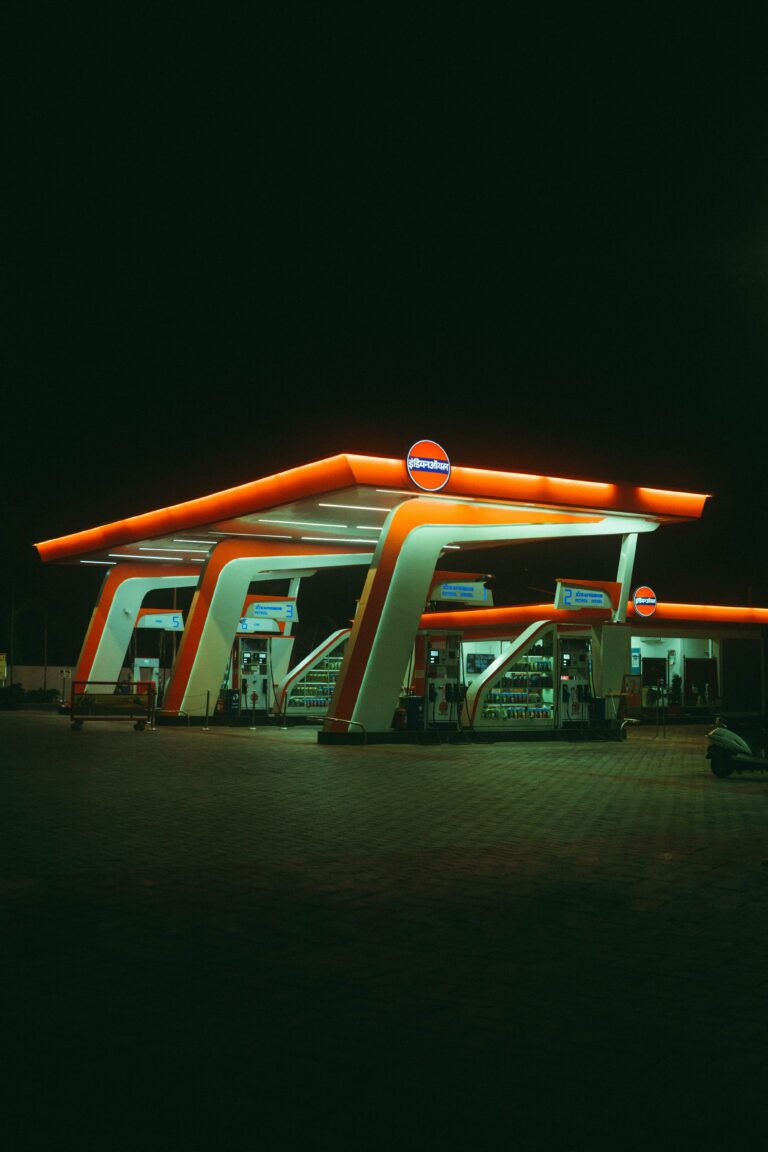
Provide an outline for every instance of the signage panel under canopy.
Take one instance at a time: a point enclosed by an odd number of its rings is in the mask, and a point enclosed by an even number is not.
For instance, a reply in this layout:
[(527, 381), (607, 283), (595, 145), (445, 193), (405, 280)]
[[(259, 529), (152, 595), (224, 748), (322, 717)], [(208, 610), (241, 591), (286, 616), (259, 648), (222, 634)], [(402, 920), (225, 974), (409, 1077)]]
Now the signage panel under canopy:
[(299, 619), (295, 600), (291, 599), (280, 600), (253, 601), (249, 603), (245, 615), (250, 619), (267, 619), (287, 622), (298, 623)]
[(456, 602), (489, 607), (493, 606), (492, 592), (480, 581), (446, 581), (435, 585), (430, 594), (430, 600), (450, 602)]

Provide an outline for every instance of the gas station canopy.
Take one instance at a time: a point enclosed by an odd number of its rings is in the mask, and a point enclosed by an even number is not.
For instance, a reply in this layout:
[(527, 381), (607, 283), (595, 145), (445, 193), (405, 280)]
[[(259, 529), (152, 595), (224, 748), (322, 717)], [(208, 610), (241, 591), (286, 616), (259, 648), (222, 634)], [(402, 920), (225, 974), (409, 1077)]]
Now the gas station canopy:
[(413, 498), (482, 507), (618, 514), (661, 523), (700, 518), (707, 495), (620, 484), (455, 466), (440, 491), (422, 491), (411, 481), (406, 460), (341, 454), (192, 500), (35, 544), (43, 562), (112, 564), (135, 561), (162, 562), (191, 566), (204, 564), (212, 549), (224, 539), (246, 539), (279, 545), (326, 543), (367, 552), (378, 543), (386, 515), (405, 501)]

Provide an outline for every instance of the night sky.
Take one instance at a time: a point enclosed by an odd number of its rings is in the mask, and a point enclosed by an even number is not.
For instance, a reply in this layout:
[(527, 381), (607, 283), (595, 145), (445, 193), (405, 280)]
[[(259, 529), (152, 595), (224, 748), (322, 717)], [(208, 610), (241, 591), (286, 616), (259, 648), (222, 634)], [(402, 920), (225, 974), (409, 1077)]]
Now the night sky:
[[(768, 605), (765, 553), (765, 386), (768, 364), (768, 175), (764, 31), (743, 9), (634, 6), (536, 4), (522, 15), (506, 7), (318, 3), (212, 7), (201, 20), (185, 8), (24, 9), (14, 38), (6, 116), (5, 321), (0, 650), (7, 649), (12, 586), (18, 619), (17, 662), (37, 660), (42, 613), (48, 611), (52, 661), (74, 660), (101, 574), (40, 565), (31, 542), (176, 502), (341, 451), (402, 456), (423, 435), (442, 442), (454, 463), (713, 492), (699, 524), (664, 528), (640, 542), (635, 572), (665, 599)], [(541, 599), (553, 576), (614, 577), (617, 548), (567, 560), (526, 551), (493, 558), (502, 592), (512, 600)]]

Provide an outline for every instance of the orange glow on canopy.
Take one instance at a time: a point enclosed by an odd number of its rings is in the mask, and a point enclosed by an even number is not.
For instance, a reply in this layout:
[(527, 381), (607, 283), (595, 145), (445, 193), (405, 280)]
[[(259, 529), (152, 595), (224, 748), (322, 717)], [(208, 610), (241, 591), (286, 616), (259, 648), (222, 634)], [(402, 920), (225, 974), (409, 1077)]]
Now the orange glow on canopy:
[[(405, 459), (341, 454), (191, 500), (35, 544), (43, 562), (67, 560), (127, 544), (202, 527), (355, 486), (400, 490), (405, 498), (419, 495), (419, 490), (409, 484)], [(476, 499), (505, 504), (527, 504), (565, 510), (592, 510), (649, 516), (659, 521), (699, 518), (708, 495), (492, 470), (454, 465), (450, 479), (441, 494), (448, 497)]]
[(707, 622), (761, 625), (768, 625), (768, 608), (718, 605), (691, 604), (668, 602), (657, 602), (656, 611), (649, 617), (638, 617), (634, 610), (634, 604), (628, 603), (627, 618), (636, 623), (641, 621), (651, 627), (655, 621)]
[[(515, 634), (528, 624), (541, 620), (578, 627), (607, 621), (612, 613), (607, 609), (556, 609), (552, 602), (502, 607), (453, 610), (425, 613), (420, 617), (420, 630), (443, 629), (462, 631), (468, 639), (475, 635), (502, 637)], [(768, 626), (768, 608), (719, 605), (687, 604), (670, 602), (657, 604), (656, 612), (651, 617), (640, 617), (635, 614), (632, 602), (627, 602), (627, 623), (652, 635), (654, 623), (663, 624), (671, 623)]]

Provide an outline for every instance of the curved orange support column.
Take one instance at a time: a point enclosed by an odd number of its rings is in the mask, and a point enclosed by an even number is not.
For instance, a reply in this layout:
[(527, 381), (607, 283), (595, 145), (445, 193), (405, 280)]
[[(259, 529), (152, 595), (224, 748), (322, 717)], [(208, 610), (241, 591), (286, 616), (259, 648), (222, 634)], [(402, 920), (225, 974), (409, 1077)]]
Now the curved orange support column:
[[(386, 716), (393, 713), (402, 675), (428, 594), (437, 558), (446, 543), (469, 541), (487, 545), (495, 541), (523, 540), (543, 535), (566, 536), (575, 531), (602, 531), (603, 516), (508, 507), (502, 508), (418, 497), (397, 507), (390, 515), (365, 584), (330, 710), (331, 715), (344, 720), (326, 720), (325, 731), (347, 731), (350, 722), (383, 731), (390, 726)], [(361, 712), (358, 706), (363, 686), (367, 682), (369, 700)], [(378, 692), (379, 702), (374, 706), (372, 698)], [(610, 531), (627, 530), (618, 526)]]
[[(74, 682), (84, 682), (90, 679), (117, 679), (143, 597), (151, 589), (166, 586), (170, 587), (196, 583), (199, 577), (199, 569), (193, 569), (188, 565), (162, 565), (138, 562), (113, 565), (105, 576), (82, 646), (74, 678)], [(125, 598), (126, 583), (136, 580), (135, 595)], [(112, 638), (112, 651), (105, 655), (104, 649)], [(124, 610), (119, 602), (122, 598), (127, 601)], [(98, 665), (103, 662), (105, 670), (100, 670)], [(119, 666), (114, 670), (115, 661), (119, 659)]]
[(370, 548), (359, 549), (354, 546), (296, 542), (276, 547), (274, 542), (243, 539), (228, 539), (217, 544), (204, 567), (199, 585), (195, 593), (171, 678), (166, 691), (163, 712), (171, 714), (182, 712), (202, 714), (206, 692), (212, 698), (218, 693), (249, 583), (272, 571), (278, 576), (293, 569), (369, 563)]

